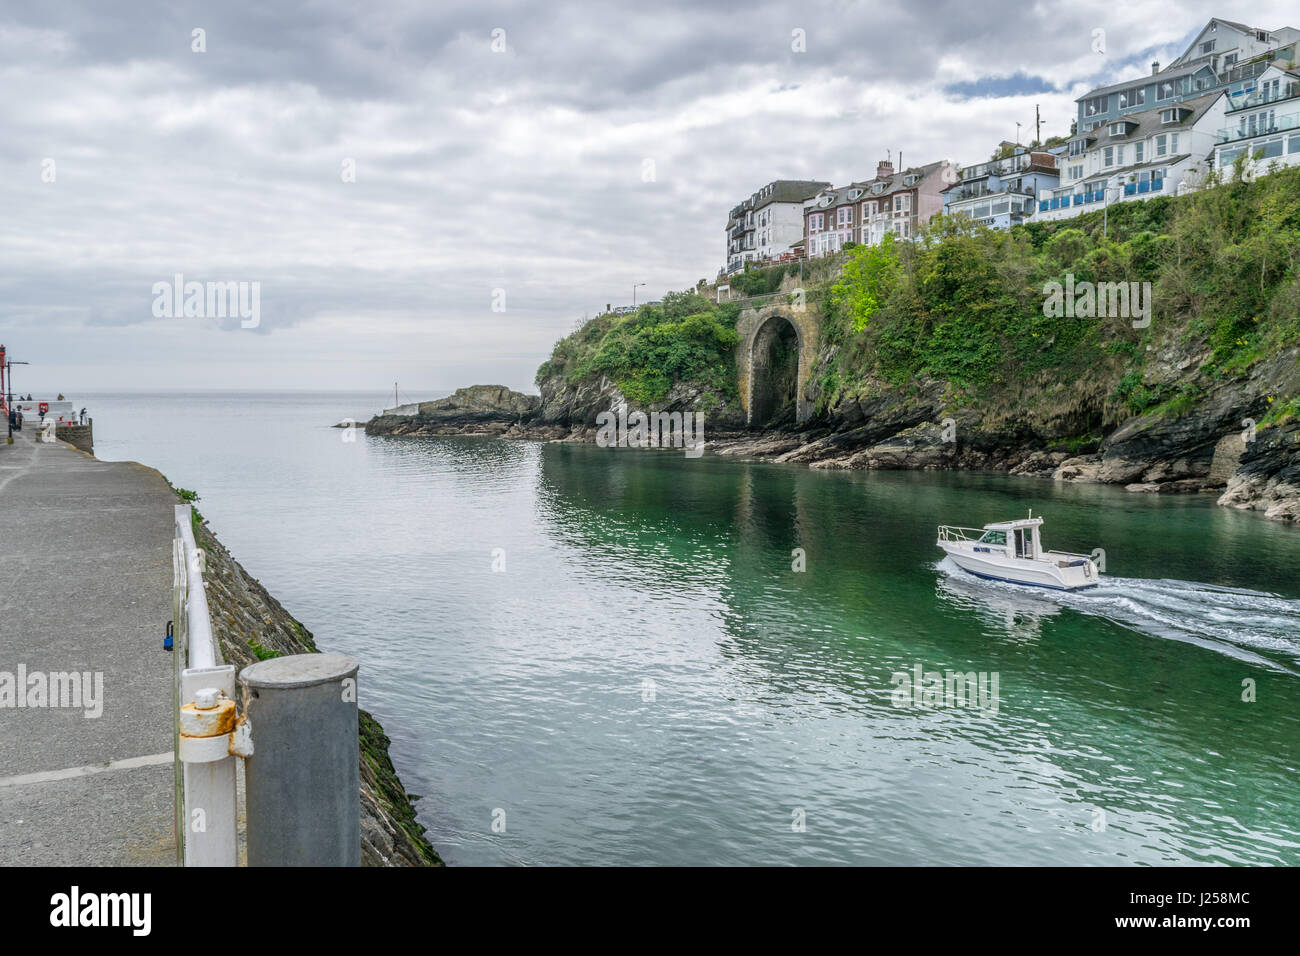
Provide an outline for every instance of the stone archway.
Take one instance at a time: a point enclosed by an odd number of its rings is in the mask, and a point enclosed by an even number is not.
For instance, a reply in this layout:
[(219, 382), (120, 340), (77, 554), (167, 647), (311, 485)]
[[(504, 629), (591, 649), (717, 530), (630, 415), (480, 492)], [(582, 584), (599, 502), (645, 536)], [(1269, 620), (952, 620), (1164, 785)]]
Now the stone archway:
[(805, 421), (813, 414), (812, 402), (806, 397), (806, 388), (818, 350), (820, 328), (817, 314), (808, 307), (796, 308), (782, 303), (743, 311), (736, 325), (741, 339), (737, 352), (739, 393), (746, 423), (752, 427), (765, 426), (788, 398), (792, 386), (796, 423)]

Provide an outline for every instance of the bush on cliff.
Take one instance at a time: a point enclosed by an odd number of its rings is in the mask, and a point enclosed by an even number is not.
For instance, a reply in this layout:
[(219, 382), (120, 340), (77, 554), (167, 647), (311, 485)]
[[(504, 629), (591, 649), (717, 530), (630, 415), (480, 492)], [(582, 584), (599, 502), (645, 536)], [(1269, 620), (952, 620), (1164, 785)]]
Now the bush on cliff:
[[(1201, 393), (1197, 381), (1168, 382), (1169, 370), (1151, 366), (1163, 348), (1209, 357), (1189, 374), (1214, 379), (1241, 375), (1257, 362), (1300, 340), (1300, 168), (1278, 170), (1251, 183), (1229, 181), (1187, 196), (1112, 205), (1104, 228), (1100, 211), (1057, 223), (1035, 223), (1000, 232), (959, 219), (938, 218), (916, 242), (854, 248), (845, 254), (844, 270), (826, 298), (825, 341), (834, 347), (821, 377), (821, 407), (884, 382), (900, 388), (924, 378), (944, 379), (969, 397), (1021, 390), (1030, 383), (1105, 389), (1106, 416), (1112, 420), (1153, 408), (1175, 414)], [(1065, 283), (1067, 275), (1077, 282), (1151, 283), (1151, 325), (1134, 329), (1132, 316), (1077, 318), (1045, 315), (1046, 283)]]
[(600, 315), (555, 345), (551, 358), (538, 369), (537, 384), (555, 375), (571, 383), (603, 375), (614, 381), (633, 405), (648, 405), (662, 401), (676, 383), (706, 387), (723, 399), (734, 400), (736, 393), (734, 349), (738, 340), (735, 324), (740, 305), (728, 303), (719, 305), (693, 291), (667, 293), (660, 305), (647, 305), (628, 316)]

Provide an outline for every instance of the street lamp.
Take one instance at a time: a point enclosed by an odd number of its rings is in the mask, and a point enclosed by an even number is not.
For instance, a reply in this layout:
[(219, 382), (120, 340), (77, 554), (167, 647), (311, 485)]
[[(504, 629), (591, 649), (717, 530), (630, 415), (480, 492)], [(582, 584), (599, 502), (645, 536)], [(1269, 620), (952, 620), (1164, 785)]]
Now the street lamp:
[(12, 443), (12, 427), (9, 423), (9, 415), (12, 409), (13, 396), (12, 381), (12, 366), (16, 364), (31, 364), (24, 361), (14, 361), (7, 358), (5, 345), (0, 344), (0, 399), (3, 403), (5, 414), (8, 440)]
[(648, 283), (644, 282), (639, 283), (635, 283), (632, 288), (632, 303), (633, 309), (635, 309), (636, 303), (636, 289), (641, 286), (644, 286)]
[(1111, 200), (1112, 188), (1118, 194), (1122, 192), (1122, 186), (1116, 187), (1112, 187), (1108, 179), (1106, 184), (1103, 188), (1104, 197), (1103, 214), (1103, 238), (1107, 238), (1108, 222), (1108, 208)]

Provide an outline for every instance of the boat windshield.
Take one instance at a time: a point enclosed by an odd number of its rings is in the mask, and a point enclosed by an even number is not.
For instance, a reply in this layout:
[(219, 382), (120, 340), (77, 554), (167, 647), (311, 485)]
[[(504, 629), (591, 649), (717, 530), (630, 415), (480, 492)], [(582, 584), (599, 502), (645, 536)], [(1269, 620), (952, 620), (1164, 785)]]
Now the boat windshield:
[(1007, 542), (1006, 532), (1002, 530), (989, 530), (979, 539), (979, 543), (992, 544), (1005, 546)]

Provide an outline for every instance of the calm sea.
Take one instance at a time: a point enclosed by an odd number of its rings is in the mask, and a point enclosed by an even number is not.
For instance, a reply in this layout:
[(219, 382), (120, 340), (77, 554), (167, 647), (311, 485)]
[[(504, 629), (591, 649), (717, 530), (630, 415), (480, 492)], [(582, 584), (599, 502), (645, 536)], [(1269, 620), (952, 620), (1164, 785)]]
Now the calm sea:
[[(94, 414), (98, 457), (140, 460), (201, 495), (200, 508), (233, 554), (330, 648), (361, 659), (361, 699), (392, 735), (394, 759), (440, 852), (456, 864), (1111, 864), (1300, 862), (1300, 531), (1213, 505), (1213, 496), (1168, 497), (971, 473), (833, 473), (660, 452), (471, 439), (377, 439), (328, 427), (346, 416), (363, 419), (390, 402), (383, 393), (73, 395)], [(1044, 542), (1053, 549), (1107, 552), (1107, 584), (1097, 591), (1065, 596), (965, 578), (938, 561), (936, 524), (977, 525), (1026, 513), (1044, 516)], [(984, 674), (984, 706), (923, 706), (897, 690), (917, 670)]]

